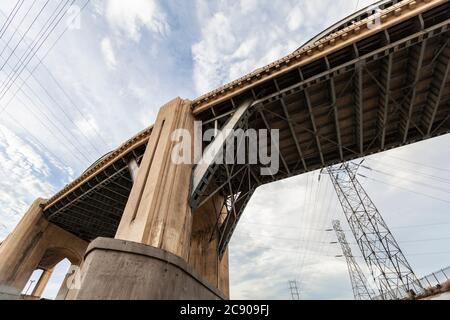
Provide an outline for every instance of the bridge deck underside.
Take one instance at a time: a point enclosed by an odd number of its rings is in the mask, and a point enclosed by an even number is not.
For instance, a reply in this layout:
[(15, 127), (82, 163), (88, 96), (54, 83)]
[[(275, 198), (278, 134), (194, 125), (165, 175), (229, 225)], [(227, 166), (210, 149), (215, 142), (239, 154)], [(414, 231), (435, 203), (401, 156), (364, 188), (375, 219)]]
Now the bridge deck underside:
[[(450, 132), (450, 46), (449, 41), (450, 7), (447, 3), (360, 41), (308, 64), (265, 81), (220, 104), (214, 106), (196, 115), (197, 119), (202, 120), (206, 129), (224, 125), (239, 105), (251, 98), (254, 102), (251, 114), (246, 122), (246, 128), (280, 130), (280, 171), (272, 176), (260, 176), (258, 166), (219, 166), (200, 199), (204, 201), (216, 191), (223, 195), (227, 214), (222, 217), (223, 208), (218, 208), (217, 227), (222, 235), (218, 251), (223, 252), (254, 190), (260, 185), (334, 164), (390, 149)], [(44, 211), (49, 220), (87, 240), (100, 236), (113, 237), (131, 188), (131, 179), (125, 165), (131, 155), (127, 155), (92, 178)], [(141, 158), (145, 149), (144, 144), (133, 152)]]
[(252, 114), (247, 127), (257, 129), (280, 129), (280, 168), (278, 173), (272, 176), (258, 176), (254, 178), (242, 174), (232, 175), (238, 172), (251, 172), (253, 176), (259, 174), (259, 166), (218, 166), (206, 192), (199, 197), (205, 201), (211, 193), (220, 192), (228, 201), (228, 216), (218, 218), (218, 226), (223, 238), (219, 251), (224, 250), (254, 189), (259, 185), (282, 179), (342, 162), (362, 157), (450, 132), (450, 34), (449, 30), (450, 4), (446, 4), (395, 26), (306, 65), (264, 82), (231, 99), (202, 112), (199, 116), (204, 122), (206, 129), (224, 125), (237, 107), (250, 98), (254, 101)]
[(132, 187), (132, 180), (128, 165), (129, 162), (133, 157), (139, 164), (142, 159), (146, 145), (142, 145), (107, 167), (98, 174), (60, 200), (54, 205), (44, 211), (45, 217), (50, 221), (85, 240), (90, 241), (98, 237), (114, 237), (119, 224)]

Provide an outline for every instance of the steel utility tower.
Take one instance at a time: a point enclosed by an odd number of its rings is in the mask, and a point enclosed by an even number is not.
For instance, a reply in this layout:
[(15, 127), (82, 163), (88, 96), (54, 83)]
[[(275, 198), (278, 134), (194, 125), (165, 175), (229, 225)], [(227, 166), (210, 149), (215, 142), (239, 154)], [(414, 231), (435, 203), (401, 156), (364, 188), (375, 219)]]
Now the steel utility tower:
[(345, 234), (341, 227), (339, 220), (333, 220), (332, 222), (334, 231), (335, 231), (338, 240), (347, 263), (350, 278), (353, 292), (355, 300), (372, 300), (375, 296), (375, 292), (368, 286), (367, 280), (359, 266), (356, 261), (353, 255), (350, 247), (348, 242), (347, 242)]
[(345, 163), (339, 166), (329, 167), (327, 170), (331, 178), (332, 182), (345, 215), (359, 247), (379, 290), (382, 299), (400, 299), (410, 295), (416, 294), (423, 289), (412, 269), (381, 215), (373, 202), (355, 176), (360, 165), (352, 163)]
[(289, 281), (289, 286), (292, 298), (292, 300), (300, 300), (300, 296), (297, 284), (297, 281), (293, 280), (295, 281)]

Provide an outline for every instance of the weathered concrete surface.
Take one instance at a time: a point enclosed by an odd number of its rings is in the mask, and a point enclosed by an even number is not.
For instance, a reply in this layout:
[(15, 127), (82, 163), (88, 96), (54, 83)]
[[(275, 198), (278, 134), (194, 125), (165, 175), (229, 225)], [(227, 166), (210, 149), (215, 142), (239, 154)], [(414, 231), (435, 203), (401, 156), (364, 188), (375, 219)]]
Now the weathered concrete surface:
[[(172, 159), (172, 152), (177, 142), (173, 142), (173, 133), (179, 128), (192, 134), (194, 129), (194, 119), (189, 101), (176, 98), (165, 105), (160, 109), (134, 183), (117, 232), (115, 238), (128, 241), (132, 241), (163, 249), (187, 260), (191, 235), (192, 215), (191, 209), (188, 203), (192, 169), (192, 158), (189, 164), (176, 164)], [(186, 152), (190, 150), (182, 150)]]
[(116, 300), (120, 299), (129, 300), (176, 300), (180, 299), (193, 300), (217, 300), (227, 298), (221, 292), (201, 278), (182, 258), (163, 250), (146, 245), (122, 240), (102, 238), (98, 238), (90, 244), (86, 252), (81, 272), (81, 287), (77, 290), (71, 290), (66, 299), (81, 300)]
[(33, 203), (31, 207), (20, 221), (14, 230), (0, 246), (0, 291), (4, 297), (18, 297), (25, 286), (33, 271), (39, 268), (46, 270), (51, 269), (64, 258), (68, 258), (73, 264), (80, 264), (88, 243), (47, 221), (43, 215), (42, 208), (45, 201), (42, 199), (38, 199)]
[(207, 203), (194, 212), (193, 217), (192, 231), (189, 256), (188, 262), (191, 267), (206, 280), (217, 288), (229, 298), (229, 270), (228, 249), (220, 260), (217, 248), (219, 241), (219, 234), (216, 225), (219, 213), (216, 208), (222, 208), (223, 200), (222, 196), (216, 195), (210, 199)]

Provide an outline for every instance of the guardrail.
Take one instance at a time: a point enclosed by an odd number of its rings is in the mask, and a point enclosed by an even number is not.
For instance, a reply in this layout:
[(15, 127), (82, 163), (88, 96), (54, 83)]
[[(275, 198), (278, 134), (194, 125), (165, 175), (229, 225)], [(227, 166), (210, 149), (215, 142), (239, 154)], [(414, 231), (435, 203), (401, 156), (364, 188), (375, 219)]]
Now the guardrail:
[[(415, 292), (415, 295), (418, 296), (426, 295), (430, 294), (429, 290), (438, 289), (445, 283), (450, 280), (450, 266), (448, 267), (432, 273), (419, 279), (416, 283), (417, 287), (421, 287), (424, 289), (420, 292)], [(405, 286), (400, 286), (398, 292), (404, 292), (403, 296), (399, 297), (399, 299), (404, 299), (412, 297), (406, 290)], [(372, 300), (386, 300), (390, 299), (390, 295), (388, 293), (384, 293), (377, 296)]]

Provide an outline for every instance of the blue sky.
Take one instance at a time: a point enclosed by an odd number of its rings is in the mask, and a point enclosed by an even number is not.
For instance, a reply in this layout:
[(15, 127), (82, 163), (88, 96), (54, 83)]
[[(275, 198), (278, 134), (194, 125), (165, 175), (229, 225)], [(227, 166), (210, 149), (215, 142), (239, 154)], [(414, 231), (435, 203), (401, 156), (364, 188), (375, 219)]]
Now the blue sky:
[[(373, 1), (333, 0), (302, 1), (296, 0), (218, 0), (162, 1), (140, 0), (92, 0), (81, 15), (80, 28), (71, 28), (52, 46), (66, 26), (62, 23), (49, 38), (17, 80), (0, 100), (0, 139), (0, 240), (8, 234), (34, 199), (38, 197), (49, 197), (82, 172), (92, 162), (153, 122), (160, 106), (176, 96), (191, 99), (289, 53), (331, 24)], [(261, 187), (252, 199), (231, 243), (231, 294), (235, 299), (289, 299), (288, 280), (301, 280), (302, 298), (348, 299), (352, 297), (346, 266), (343, 260), (334, 257), (340, 249), (328, 242), (335, 241), (334, 234), (323, 231), (331, 227), (331, 217), (344, 218), (327, 177), (322, 177), (319, 184), (317, 172)], [(367, 164), (379, 171), (361, 169), (368, 178), (361, 180), (378, 206), (417, 273), (423, 275), (450, 265), (449, 240), (450, 221), (448, 195), (450, 191), (449, 138), (446, 136), (368, 158)], [(5, 49), (0, 59), (0, 81), (4, 81), (27, 46), (20, 44), (16, 54), (7, 59), (21, 36), (15, 28), (23, 35), (32, 20), (26, 18), (21, 26), (21, 18), (29, 8), (31, 17), (44, 5), (45, 0), (26, 0), (16, 18), (0, 39), (0, 47)], [(58, 280), (64, 275), (63, 265), (58, 270), (45, 296), (54, 297)], [(0, 11), (8, 15), (16, 1), (1, 1)], [(28, 45), (36, 36), (39, 28), (31, 28), (24, 39)], [(57, 2), (53, 1), (45, 8), (47, 18), (56, 7)], [(75, 4), (81, 7), (85, 0), (76, 0)], [(350, 233), (346, 236), (353, 242)]]

